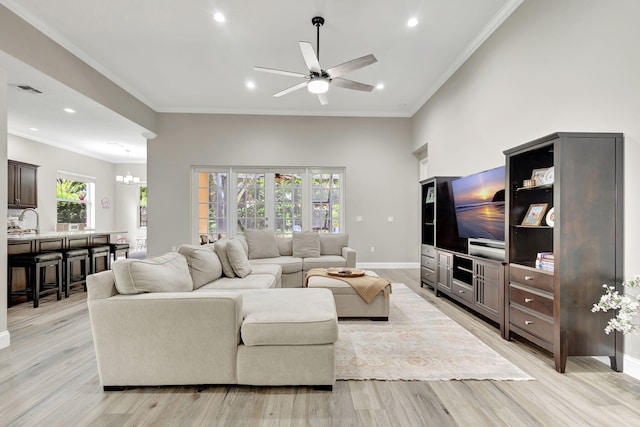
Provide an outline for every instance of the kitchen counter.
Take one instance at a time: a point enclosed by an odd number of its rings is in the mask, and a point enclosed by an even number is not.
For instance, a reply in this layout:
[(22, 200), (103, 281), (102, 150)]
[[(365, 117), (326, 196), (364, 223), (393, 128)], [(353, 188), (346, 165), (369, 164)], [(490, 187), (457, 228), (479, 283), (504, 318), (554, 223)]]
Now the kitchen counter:
[(100, 235), (98, 236), (117, 234), (126, 234), (126, 231), (107, 231), (85, 230), (79, 231), (60, 231), (62, 232), (55, 231), (39, 233), (30, 232), (26, 233), (18, 234), (7, 233), (7, 242), (16, 241), (35, 240), (63, 238), (85, 236), (90, 237)]
[(111, 235), (120, 234), (126, 234), (126, 232), (120, 231), (108, 231), (85, 230), (81, 231), (65, 231), (59, 232), (55, 231), (40, 233), (8, 234), (7, 239), (8, 255), (27, 253), (35, 253), (83, 247), (94, 245), (105, 245), (111, 243)]

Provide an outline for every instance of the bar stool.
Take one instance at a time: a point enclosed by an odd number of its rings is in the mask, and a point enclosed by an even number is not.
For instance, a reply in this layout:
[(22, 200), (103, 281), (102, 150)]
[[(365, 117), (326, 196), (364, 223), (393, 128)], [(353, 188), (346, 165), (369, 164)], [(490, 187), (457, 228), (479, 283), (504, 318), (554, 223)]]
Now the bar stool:
[[(57, 300), (61, 300), (62, 286), (62, 261), (63, 255), (59, 252), (45, 252), (43, 253), (38, 253), (18, 254), (10, 256), (8, 268), (8, 287), (9, 299), (13, 296), (25, 295), (33, 298), (33, 308), (39, 307), (39, 300), (42, 293), (55, 290), (57, 295)], [(27, 279), (26, 287), (24, 291), (13, 291), (12, 284), (13, 268), (25, 268)], [(55, 267), (55, 283), (47, 283), (46, 280), (47, 267)]]
[[(96, 273), (100, 271), (109, 270), (110, 268), (110, 247), (107, 245), (103, 245), (99, 246), (91, 246), (87, 248), (89, 252), (90, 264), (90, 274)], [(105, 268), (101, 270), (98, 270), (98, 263), (102, 257), (104, 261)]]
[[(85, 248), (66, 249), (63, 253), (63, 273), (65, 294), (65, 298), (68, 298), (71, 286), (82, 284), (86, 292), (86, 277), (89, 273), (90, 267), (89, 250)], [(75, 262), (78, 262), (80, 266), (80, 274), (75, 276), (73, 274), (73, 267)]]
[(130, 247), (128, 243), (112, 243), (108, 246), (110, 246), (110, 253), (113, 257), (113, 261), (117, 260), (118, 258), (119, 253), (124, 253), (124, 257), (127, 258), (129, 257), (129, 251)]

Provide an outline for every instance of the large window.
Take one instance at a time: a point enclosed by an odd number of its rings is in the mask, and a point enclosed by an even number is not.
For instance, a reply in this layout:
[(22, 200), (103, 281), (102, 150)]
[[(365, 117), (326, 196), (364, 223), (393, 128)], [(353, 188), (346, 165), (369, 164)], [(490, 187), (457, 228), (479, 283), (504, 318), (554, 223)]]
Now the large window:
[[(270, 229), (280, 236), (291, 236), (294, 231), (311, 230), (322, 232), (333, 232), (344, 231), (344, 168), (313, 169), (307, 168), (218, 168), (196, 167), (193, 172), (194, 192), (194, 240), (198, 235), (201, 243), (206, 235), (211, 241), (221, 237), (242, 234), (245, 229)], [(225, 196), (232, 194), (232, 199)]]
[(342, 181), (341, 174), (328, 172), (314, 171), (311, 180), (313, 201), (312, 202), (312, 229), (322, 232), (339, 232), (341, 223), (341, 185)]
[(196, 172), (196, 182), (195, 189), (197, 193), (195, 199), (197, 201), (196, 212), (197, 235), (210, 236), (213, 240), (228, 235), (228, 220), (227, 209), (228, 179), (229, 173), (225, 171), (208, 170)]
[(58, 173), (56, 189), (57, 205), (57, 223), (83, 224), (88, 228), (93, 228), (94, 224), (94, 178), (60, 171)]
[(147, 228), (147, 188), (146, 184), (142, 184), (139, 186), (138, 203), (138, 228)]

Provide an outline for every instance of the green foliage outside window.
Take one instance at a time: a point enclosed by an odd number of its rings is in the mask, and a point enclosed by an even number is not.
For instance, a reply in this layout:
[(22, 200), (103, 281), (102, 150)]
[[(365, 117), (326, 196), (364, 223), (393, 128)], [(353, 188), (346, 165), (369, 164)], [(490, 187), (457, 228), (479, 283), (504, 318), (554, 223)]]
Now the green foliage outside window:
[(147, 227), (147, 186), (140, 186), (139, 189), (139, 227), (144, 228), (142, 227)]
[(57, 181), (57, 222), (61, 223), (87, 224), (87, 207), (85, 199), (87, 195), (87, 183), (63, 179), (58, 178)]

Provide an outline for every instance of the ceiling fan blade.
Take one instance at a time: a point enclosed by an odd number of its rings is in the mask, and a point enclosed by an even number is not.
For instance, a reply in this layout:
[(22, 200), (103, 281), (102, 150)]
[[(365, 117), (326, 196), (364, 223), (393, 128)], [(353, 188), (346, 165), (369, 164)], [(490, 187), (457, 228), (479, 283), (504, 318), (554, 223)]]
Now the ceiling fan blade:
[(328, 101), (325, 93), (321, 93), (323, 94), (317, 94), (318, 100), (319, 100), (321, 105), (327, 105), (328, 103)]
[(332, 85), (344, 88), (357, 90), (371, 92), (374, 88), (374, 86), (342, 78), (335, 78), (331, 80), (331, 85)]
[(308, 76), (307, 75), (300, 73), (281, 70), (269, 68), (255, 66), (254, 69), (256, 71), (282, 75), (294, 77), (300, 77), (304, 78)]
[(305, 62), (310, 71), (321, 75), (322, 70), (321, 69), (317, 58), (312, 46), (310, 42), (298, 42)]
[(286, 89), (274, 94), (273, 97), (279, 97), (287, 94), (307, 86), (307, 81), (300, 83)]
[(334, 78), (356, 70), (377, 62), (377, 60), (373, 54), (371, 54), (349, 61), (326, 70), (326, 72), (330, 78)]

